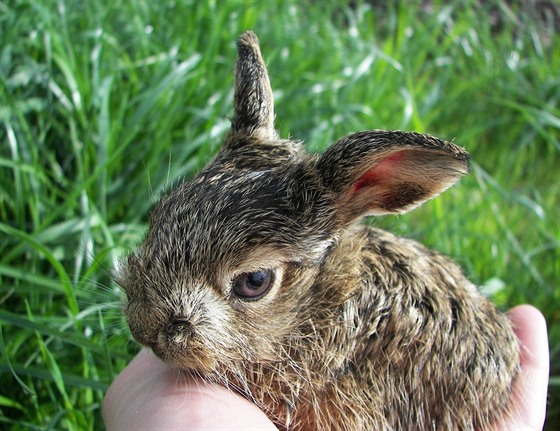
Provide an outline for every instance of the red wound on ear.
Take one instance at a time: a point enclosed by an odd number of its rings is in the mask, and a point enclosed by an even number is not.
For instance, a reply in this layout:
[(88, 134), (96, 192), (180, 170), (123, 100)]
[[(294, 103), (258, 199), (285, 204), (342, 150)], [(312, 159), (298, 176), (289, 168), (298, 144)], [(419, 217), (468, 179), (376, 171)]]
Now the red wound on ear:
[(393, 153), (379, 162), (374, 167), (367, 171), (361, 176), (358, 179), (355, 183), (353, 188), (353, 192), (356, 192), (366, 187), (370, 187), (384, 181), (387, 178), (391, 178), (395, 165), (399, 164), (405, 156), (406, 151), (403, 150)]

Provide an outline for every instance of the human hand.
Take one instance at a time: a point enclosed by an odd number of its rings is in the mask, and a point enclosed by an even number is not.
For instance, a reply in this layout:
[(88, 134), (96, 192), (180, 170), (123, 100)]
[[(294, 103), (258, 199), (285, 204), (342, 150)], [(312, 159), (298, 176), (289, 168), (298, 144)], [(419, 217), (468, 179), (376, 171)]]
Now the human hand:
[[(107, 430), (159, 430), (188, 429), (193, 431), (206, 429), (221, 430), (277, 430), (270, 420), (252, 403), (223, 387), (182, 375), (174, 371), (157, 358), (150, 350), (143, 349), (114, 381), (107, 393), (103, 407), (103, 412)], [(541, 313), (532, 306), (523, 305), (514, 308), (508, 313), (522, 345), (521, 358), (521, 371), (514, 388), (512, 415), (506, 422), (499, 425), (496, 429), (541, 430), (545, 419), (549, 363), (548, 345), (546, 323)]]
[(540, 311), (529, 305), (522, 305), (514, 308), (507, 313), (513, 324), (514, 330), (521, 343), (521, 370), (514, 386), (512, 404), (510, 408), (512, 415), (503, 423), (496, 427), (496, 430), (543, 430), (546, 413), (546, 407), (549, 372), (549, 354), (546, 322)]
[(103, 414), (107, 431), (142, 430), (187, 430), (191, 431), (204, 430), (277, 430), (268, 418), (253, 403), (221, 386), (180, 374), (170, 368), (153, 354), (151, 350), (143, 349), (117, 377), (108, 390), (103, 405)]

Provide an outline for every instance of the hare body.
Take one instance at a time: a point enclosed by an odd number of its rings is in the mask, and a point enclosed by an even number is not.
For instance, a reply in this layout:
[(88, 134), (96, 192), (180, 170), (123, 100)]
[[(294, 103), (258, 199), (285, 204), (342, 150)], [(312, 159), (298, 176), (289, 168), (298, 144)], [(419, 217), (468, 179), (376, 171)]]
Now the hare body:
[[(342, 238), (323, 264), (330, 272), (318, 274), (314, 283), (301, 291), (300, 301), (315, 304), (300, 319), (291, 339), (285, 342), (291, 347), (286, 357), (255, 368), (247, 374), (250, 390), (261, 405), (274, 406), (272, 417), (280, 418), (279, 424), (290, 424), (286, 429), (325, 430), (423, 430), (434, 429), (463, 430), (484, 429), (505, 413), (518, 363), (517, 342), (508, 322), (464, 277), (454, 263), (413, 241), (403, 239), (378, 229), (358, 227)], [(317, 291), (325, 292), (321, 303), (317, 303)]]
[(443, 191), (468, 171), (468, 155), (462, 148), (426, 135), (378, 130), (355, 133), (340, 140), (321, 155), (308, 155), (299, 142), (280, 139), (274, 130), (272, 93), (256, 37), (249, 31), (241, 36), (236, 71), (235, 115), (221, 151), (201, 173), (163, 198), (152, 214), (149, 232), (140, 248), (124, 263), (119, 280), (127, 295), (126, 315), (133, 336), (172, 366), (231, 387), (257, 403), (281, 429), (300, 430), (446, 429), (453, 430), (482, 429), (506, 416), (512, 385), (518, 370), (519, 346), (508, 319), (477, 291), (454, 263), (417, 243), (357, 223), (363, 215), (406, 212)]

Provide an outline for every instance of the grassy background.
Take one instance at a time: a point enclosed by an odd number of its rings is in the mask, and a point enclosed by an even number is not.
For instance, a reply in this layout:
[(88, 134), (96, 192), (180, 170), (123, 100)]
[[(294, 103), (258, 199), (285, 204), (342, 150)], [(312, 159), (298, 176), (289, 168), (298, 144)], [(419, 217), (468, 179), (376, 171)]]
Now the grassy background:
[(105, 389), (136, 351), (120, 310), (120, 294), (108, 275), (120, 257), (142, 238), (149, 210), (164, 189), (203, 166), (218, 147), (232, 111), (232, 75), (236, 36), (249, 27), (258, 33), (276, 97), (277, 125), (283, 135), (305, 139), (310, 149), (319, 150), (352, 131), (374, 128), (415, 130), (454, 140), (472, 152), (474, 172), (443, 196), (407, 216), (378, 218), (373, 222), (453, 256), (503, 310), (520, 303), (532, 303), (542, 310), (549, 324), (552, 373), (547, 428), (552, 429), (560, 422), (560, 259), (559, 252), (560, 82), (558, 8), (544, 2), (506, 1), (403, 2), (223, 1), (0, 1), (0, 429), (103, 430), (100, 409)]

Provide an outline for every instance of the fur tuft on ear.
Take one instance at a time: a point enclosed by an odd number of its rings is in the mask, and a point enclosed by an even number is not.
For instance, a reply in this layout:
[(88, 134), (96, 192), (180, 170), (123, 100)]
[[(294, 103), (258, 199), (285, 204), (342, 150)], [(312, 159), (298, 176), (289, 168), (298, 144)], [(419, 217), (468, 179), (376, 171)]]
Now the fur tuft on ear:
[(373, 130), (353, 134), (341, 139), (320, 156), (317, 162), (317, 168), (324, 184), (334, 195), (339, 216), (343, 222), (350, 222), (360, 216), (407, 212), (434, 197), (451, 186), (469, 171), (469, 157), (467, 152), (458, 146), (431, 136), (409, 132)]
[(266, 139), (271, 139), (275, 137), (274, 122), (274, 105), (273, 96), (266, 67), (262, 57), (257, 36), (252, 31), (247, 31), (240, 36), (237, 44), (238, 50), (238, 58), (235, 70), (234, 115), (232, 122), (232, 131), (238, 132), (251, 136), (255, 136)]

